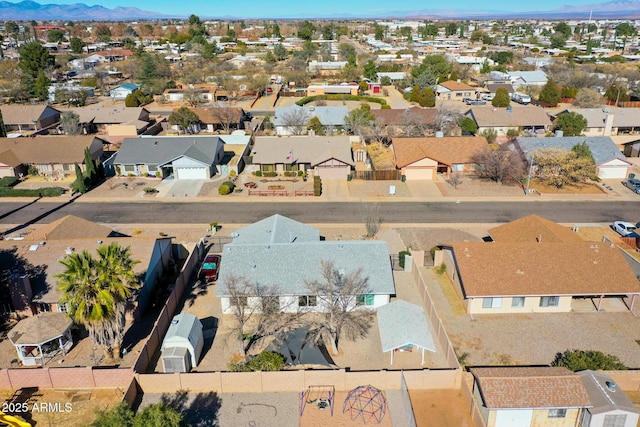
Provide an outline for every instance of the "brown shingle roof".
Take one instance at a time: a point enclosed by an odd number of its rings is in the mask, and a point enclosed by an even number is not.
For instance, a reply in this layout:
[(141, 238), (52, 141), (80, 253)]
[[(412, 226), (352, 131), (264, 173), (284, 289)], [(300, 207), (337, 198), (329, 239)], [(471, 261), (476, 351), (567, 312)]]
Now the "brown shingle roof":
[(472, 163), (471, 158), (476, 152), (487, 146), (486, 138), (481, 137), (452, 137), (408, 138), (394, 138), (392, 142), (396, 160), (396, 167), (401, 168), (425, 158), (430, 158), (446, 165), (459, 164), (467, 164)]
[(470, 109), (471, 114), (479, 127), (513, 127), (515, 128), (525, 126), (549, 126), (551, 122), (550, 118), (543, 108), (530, 105), (524, 106), (516, 105), (512, 105), (509, 113), (506, 108), (480, 107), (475, 107)]
[(471, 368), (470, 372), (474, 375), (478, 384), (486, 407), (490, 409), (517, 409), (569, 408), (592, 407), (590, 399), (579, 376), (563, 367), (499, 367), (497, 368)]
[(443, 82), (439, 83), (439, 85), (448, 89), (452, 91), (475, 91), (475, 88), (470, 86), (466, 84), (457, 82), (457, 81), (450, 80)]
[(100, 239), (108, 237), (115, 231), (108, 227), (72, 215), (68, 215), (49, 224), (42, 226), (26, 236), (24, 240), (33, 241), (45, 241), (56, 240), (79, 239), (83, 238)]
[(0, 163), (4, 164), (11, 167), (15, 167), (20, 165), (22, 163), (12, 150), (7, 150), (0, 153)]
[(453, 248), (465, 296), (470, 297), (552, 295), (614, 295), (640, 293), (640, 282), (618, 248), (614, 245), (598, 242), (586, 242), (545, 243), (544, 238), (542, 243), (480, 242), (461, 242), (443, 246)]
[(84, 160), (84, 149), (91, 145), (95, 137), (91, 135), (82, 135), (78, 136), (48, 136), (29, 138), (0, 138), (0, 153), (9, 150), (23, 163), (40, 164), (54, 164), (58, 163), (63, 164), (77, 163), (82, 164)]
[(438, 113), (437, 108), (427, 108), (413, 107), (408, 109), (376, 109), (371, 111), (375, 118), (380, 120), (383, 125), (403, 125), (406, 121), (407, 116), (418, 119), (423, 124), (435, 124)]
[(196, 107), (190, 109), (197, 114), (201, 122), (208, 124), (237, 123), (241, 121), (243, 114), (242, 108), (234, 107), (214, 107), (212, 108)]
[(554, 222), (533, 214), (491, 229), (488, 234), (496, 241), (501, 242), (527, 242), (531, 243), (538, 242), (556, 243), (561, 242), (582, 242), (583, 240), (580, 236), (569, 229)]
[(2, 105), (0, 109), (4, 123), (9, 125), (18, 124), (32, 124), (34, 120), (38, 120), (47, 108), (57, 111), (53, 108), (45, 105), (17, 105)]

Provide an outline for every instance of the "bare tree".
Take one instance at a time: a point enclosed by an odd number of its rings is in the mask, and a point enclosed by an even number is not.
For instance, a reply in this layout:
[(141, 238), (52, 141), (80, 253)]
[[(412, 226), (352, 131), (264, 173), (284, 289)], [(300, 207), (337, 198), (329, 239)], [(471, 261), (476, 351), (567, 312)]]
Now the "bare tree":
[(475, 172), (478, 176), (492, 180), (498, 183), (502, 183), (505, 179), (514, 179), (523, 174), (524, 167), (521, 160), (517, 154), (506, 147), (487, 146), (487, 147), (477, 152), (471, 157), (476, 166)]
[(81, 130), (80, 123), (80, 116), (72, 111), (67, 111), (62, 114), (61, 117), (60, 125), (62, 128), (66, 135), (76, 135), (80, 134)]
[(403, 114), (400, 120), (400, 126), (402, 129), (403, 136), (408, 137), (422, 137), (426, 135), (428, 131), (428, 126), (420, 116), (410, 112), (408, 112)]
[(203, 100), (201, 96), (201, 91), (198, 90), (193, 88), (189, 88), (184, 90), (183, 95), (183, 100), (188, 103), (189, 106), (194, 107), (198, 106), (199, 105), (203, 102)]
[(316, 342), (322, 341), (330, 343), (333, 354), (337, 354), (341, 336), (353, 340), (366, 337), (375, 316), (375, 311), (364, 308), (365, 298), (372, 293), (367, 278), (363, 276), (361, 270), (348, 272), (336, 267), (334, 262), (323, 260), (321, 264), (322, 280), (307, 281), (308, 294), (317, 296), (317, 306), (322, 314), (311, 324), (311, 330)]
[(282, 113), (280, 121), (293, 135), (301, 135), (306, 134), (307, 130), (307, 124), (310, 118), (306, 110), (302, 108), (292, 108)]
[(597, 91), (593, 89), (587, 87), (579, 90), (573, 105), (580, 108), (596, 108), (603, 104), (603, 96)]
[(298, 322), (302, 313), (295, 311), (291, 313), (289, 308), (293, 306), (293, 302), (279, 297), (281, 293), (277, 286), (266, 286), (251, 282), (243, 277), (232, 276), (224, 284), (229, 294), (230, 309), (233, 319), (231, 335), (241, 340), (241, 353), (245, 356), (252, 346), (267, 337), (277, 337), (288, 329), (294, 327)]
[(436, 131), (442, 131), (446, 135), (450, 135), (459, 132), (459, 127), (458, 123), (462, 115), (460, 112), (453, 109), (443, 104), (438, 106), (438, 114), (436, 115), (435, 128)]
[(375, 141), (382, 144), (388, 145), (392, 135), (389, 135), (388, 128), (382, 120), (377, 117), (369, 126), (366, 132), (366, 136), (369, 141)]
[(239, 108), (235, 107), (231, 107), (227, 102), (217, 101), (209, 111), (214, 118), (219, 121), (217, 122), (222, 128), (225, 133), (229, 134), (231, 130), (234, 125), (238, 126), (241, 120), (241, 112)]
[(449, 175), (449, 177), (445, 180), (456, 189), (462, 182), (463, 181), (462, 174), (459, 172), (454, 172)]
[(376, 235), (379, 230), (382, 219), (380, 214), (378, 204), (366, 204), (363, 211), (363, 221), (366, 229), (367, 237), (372, 238)]

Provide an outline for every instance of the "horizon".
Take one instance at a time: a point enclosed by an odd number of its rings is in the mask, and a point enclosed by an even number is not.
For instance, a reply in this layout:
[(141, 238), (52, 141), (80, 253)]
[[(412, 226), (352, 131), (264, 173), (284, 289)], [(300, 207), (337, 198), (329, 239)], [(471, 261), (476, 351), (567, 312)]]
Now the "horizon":
[[(134, 5), (126, 5), (120, 0), (48, 0), (38, 1), (30, 0), (41, 5), (65, 5), (84, 4), (88, 6), (100, 6), (110, 9), (121, 7), (135, 7), (144, 11), (153, 12), (171, 17), (184, 17), (194, 14), (203, 18), (272, 19), (298, 19), (311, 18), (340, 19), (403, 16), (408, 19), (410, 14), (421, 15), (459, 16), (484, 15), (488, 18), (492, 15), (500, 15), (547, 12), (577, 8), (584, 10), (588, 17), (590, 6), (599, 6), (609, 2), (589, 0), (565, 0), (560, 4), (552, 0), (541, 0), (536, 3), (536, 9), (532, 11), (530, 2), (501, 0), (495, 0), (489, 8), (482, 9), (476, 5), (470, 6), (465, 2), (458, 0), (443, 7), (439, 4), (426, 4), (419, 7), (413, 2), (405, 0), (393, 3), (390, 7), (389, 2), (382, 0), (370, 0), (365, 9), (362, 4), (331, 0), (323, 1), (321, 10), (312, 8), (298, 1), (290, 0), (281, 0), (275, 4), (250, 0), (236, 4), (227, 4), (224, 9), (217, 7), (215, 3), (199, 2), (192, 4), (190, 10), (186, 10), (182, 4), (167, 0), (144, 1), (138, 2)], [(622, 0), (620, 2), (634, 4), (638, 0)], [(21, 1), (7, 1), (15, 5)]]

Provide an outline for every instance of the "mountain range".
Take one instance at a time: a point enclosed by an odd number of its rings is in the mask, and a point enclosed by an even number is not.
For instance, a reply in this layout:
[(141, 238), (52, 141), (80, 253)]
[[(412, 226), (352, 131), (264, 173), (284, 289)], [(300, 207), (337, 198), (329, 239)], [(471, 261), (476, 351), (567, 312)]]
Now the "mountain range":
[[(640, 19), (640, 0), (614, 0), (609, 2), (578, 6), (563, 6), (553, 10), (547, 11), (513, 12), (494, 10), (459, 10), (433, 9), (390, 11), (359, 14), (335, 14), (312, 15), (306, 16), (302, 14), (263, 17), (261, 18), (287, 19), (310, 18), (345, 19), (369, 18), (432, 19), (480, 19), (497, 18), (532, 19), (536, 18), (545, 19), (587, 19), (591, 13), (594, 19)], [(95, 6), (90, 6), (80, 3), (68, 5), (60, 4), (42, 4), (29, 0), (16, 3), (5, 1), (0, 1), (0, 20), (13, 20), (17, 21), (36, 20), (113, 21), (151, 19), (160, 19), (172, 17), (187, 17), (188, 11), (182, 16), (172, 16), (154, 11), (148, 11), (133, 7), (118, 7), (111, 9), (99, 5)], [(203, 14), (202, 18), (232, 19), (241, 17), (227, 16), (207, 16)]]

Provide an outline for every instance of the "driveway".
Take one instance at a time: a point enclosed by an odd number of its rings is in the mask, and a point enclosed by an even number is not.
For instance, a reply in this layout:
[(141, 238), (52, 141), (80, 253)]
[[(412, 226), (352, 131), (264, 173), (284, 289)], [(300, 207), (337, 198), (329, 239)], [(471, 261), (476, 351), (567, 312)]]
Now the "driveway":
[(197, 196), (203, 184), (210, 181), (208, 180), (171, 180), (165, 179), (155, 188), (158, 190), (157, 197), (174, 197), (189, 198)]
[(383, 89), (387, 91), (388, 95), (386, 98), (388, 103), (392, 109), (402, 109), (409, 108), (413, 105), (406, 101), (401, 93), (393, 86), (384, 86)]

